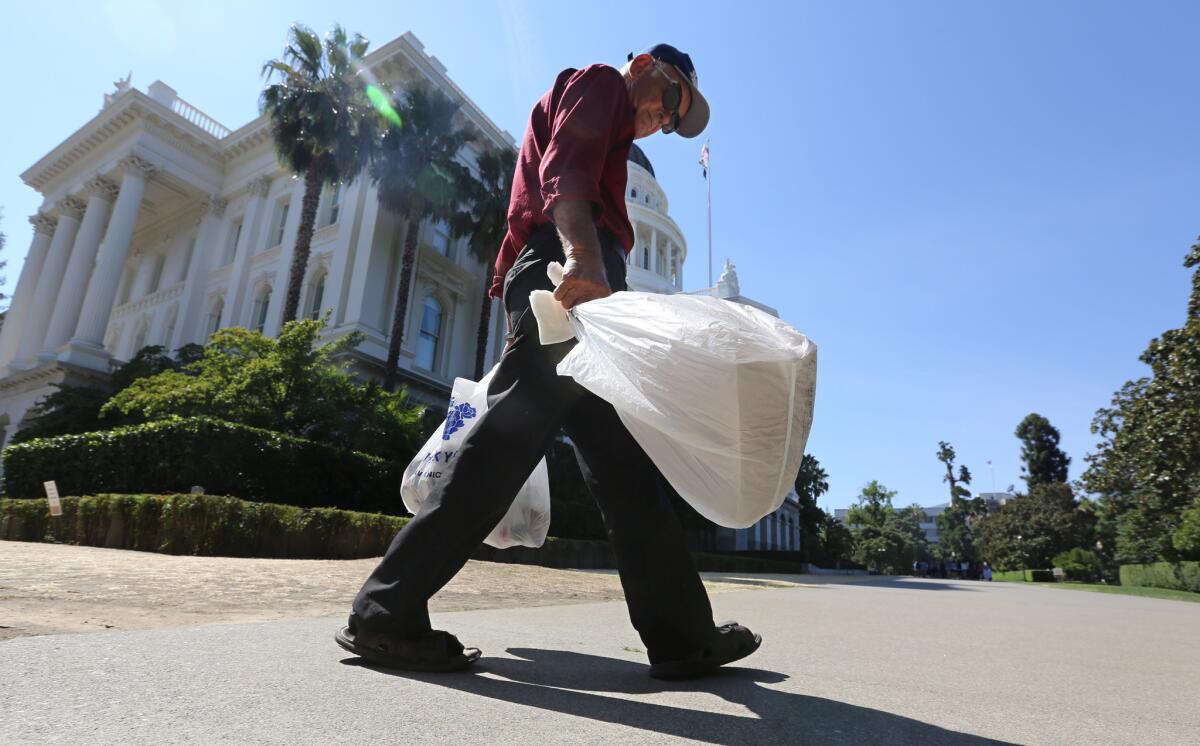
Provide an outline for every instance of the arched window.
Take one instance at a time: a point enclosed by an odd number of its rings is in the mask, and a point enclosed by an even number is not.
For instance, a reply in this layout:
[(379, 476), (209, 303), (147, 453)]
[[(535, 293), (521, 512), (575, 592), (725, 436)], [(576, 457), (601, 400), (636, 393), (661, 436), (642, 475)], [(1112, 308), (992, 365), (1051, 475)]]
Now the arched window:
[(221, 318), (223, 313), (224, 303), (223, 298), (218, 298), (212, 305), (206, 321), (206, 326), (205, 333), (206, 339), (210, 337), (220, 328)]
[(638, 195), (636, 187), (631, 189), (631, 199), (635, 199), (636, 200)]
[(309, 299), (308, 318), (315, 320), (319, 319), (321, 315), (324, 292), (325, 290), (326, 272), (322, 271), (310, 282), (309, 291)]
[(650, 268), (650, 246), (644, 246), (642, 250), (642, 268), (646, 270)]
[(261, 334), (264, 330), (271, 294), (271, 287), (265, 284), (256, 295), (254, 303), (251, 312), (251, 329)]
[(415, 362), (418, 367), (431, 371), (435, 369), (440, 338), (440, 330), (442, 319), (442, 308), (436, 299), (431, 296), (426, 298), (424, 302)]

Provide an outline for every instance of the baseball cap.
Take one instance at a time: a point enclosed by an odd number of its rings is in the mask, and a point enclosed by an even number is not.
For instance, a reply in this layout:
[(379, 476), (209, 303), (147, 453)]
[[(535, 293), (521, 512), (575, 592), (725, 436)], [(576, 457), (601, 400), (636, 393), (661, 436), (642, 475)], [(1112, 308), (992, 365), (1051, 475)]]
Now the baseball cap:
[[(691, 93), (691, 104), (686, 116), (681, 118), (675, 133), (685, 138), (693, 138), (701, 134), (708, 124), (710, 113), (709, 104), (699, 90), (695, 67), (689, 55), (666, 43), (653, 46), (646, 53), (659, 60), (674, 67), (680, 75), (687, 83)], [(632, 60), (634, 55), (631, 53), (628, 58)]]

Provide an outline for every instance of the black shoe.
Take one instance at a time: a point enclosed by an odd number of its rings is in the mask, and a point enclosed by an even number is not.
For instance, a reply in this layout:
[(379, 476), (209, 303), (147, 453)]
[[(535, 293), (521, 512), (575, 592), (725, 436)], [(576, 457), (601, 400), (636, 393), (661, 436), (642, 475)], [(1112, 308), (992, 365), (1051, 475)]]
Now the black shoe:
[(714, 629), (714, 636), (709, 645), (684, 659), (657, 663), (650, 666), (650, 676), (659, 679), (685, 679), (703, 676), (716, 671), (719, 667), (746, 657), (758, 649), (762, 641), (761, 636), (734, 622), (727, 622)]
[(465, 648), (454, 635), (444, 631), (433, 630), (415, 638), (402, 638), (384, 633), (373, 633), (353, 630), (351, 626), (345, 626), (335, 634), (335, 642), (344, 649), (380, 666), (411, 671), (432, 672), (446, 672), (462, 670), (474, 664), (482, 655), (478, 648)]

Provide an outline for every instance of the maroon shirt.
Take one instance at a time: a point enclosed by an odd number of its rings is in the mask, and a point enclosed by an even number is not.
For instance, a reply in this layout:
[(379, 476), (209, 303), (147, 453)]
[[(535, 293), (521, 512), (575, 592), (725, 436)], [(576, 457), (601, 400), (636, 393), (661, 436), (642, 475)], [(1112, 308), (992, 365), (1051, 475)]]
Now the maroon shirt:
[(559, 74), (551, 90), (534, 106), (517, 161), (508, 216), (508, 230), (497, 259), (490, 296), (501, 297), (504, 278), (536, 227), (551, 222), (551, 210), (559, 200), (585, 200), (593, 203), (596, 227), (612, 232), (628, 255), (635, 239), (626, 208), (627, 159), (634, 136), (635, 112), (622, 74), (613, 67), (597, 64), (579, 70), (567, 69)]

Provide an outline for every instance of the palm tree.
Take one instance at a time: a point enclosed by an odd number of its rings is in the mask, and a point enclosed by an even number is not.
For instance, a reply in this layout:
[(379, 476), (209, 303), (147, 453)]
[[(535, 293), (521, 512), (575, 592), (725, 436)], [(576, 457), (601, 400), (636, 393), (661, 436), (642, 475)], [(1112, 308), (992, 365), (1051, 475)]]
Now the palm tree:
[(454, 221), (470, 178), (469, 171), (457, 159), (458, 152), (475, 137), (452, 121), (460, 106), (440, 92), (424, 84), (415, 84), (395, 98), (392, 105), (399, 123), (393, 123), (386, 129), (370, 168), (371, 176), (378, 189), (378, 199), (382, 206), (405, 220), (404, 250), (382, 387), (389, 392), (395, 389), (398, 362), (415, 259), (419, 229), (423, 219)]
[(499, 150), (487, 150), (477, 160), (478, 177), (469, 182), (466, 194), (467, 209), (457, 215), (450, 225), (452, 233), (457, 237), (467, 237), (470, 254), (484, 266), (480, 317), (478, 326), (475, 368), (475, 380), (482, 379), (492, 304), (489, 295), (496, 257), (507, 232), (507, 215), (516, 163), (516, 151), (506, 148)]
[(323, 187), (350, 181), (366, 166), (378, 137), (378, 117), (355, 77), (370, 42), (357, 33), (350, 40), (341, 25), (335, 25), (323, 43), (314, 32), (298, 23), (289, 29), (289, 43), (280, 59), (267, 62), (262, 71), (265, 78), (278, 75), (279, 81), (267, 87), (261, 95), (261, 110), (269, 117), (279, 159), (294, 172), (304, 177), (305, 186), (300, 222), (289, 277), (282, 323), (296, 319), (304, 275), (307, 267), (320, 194)]

